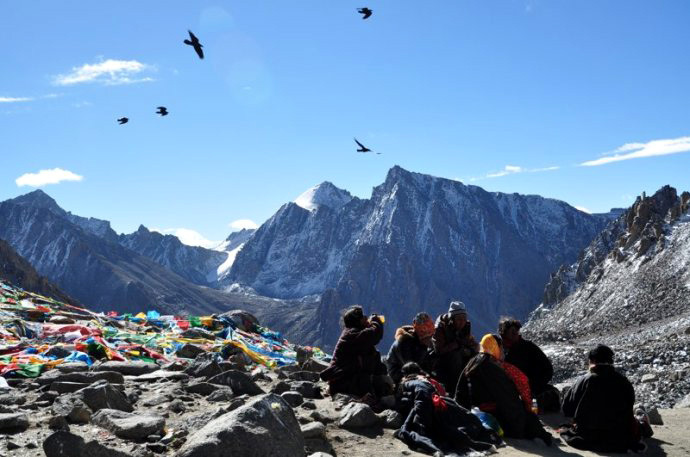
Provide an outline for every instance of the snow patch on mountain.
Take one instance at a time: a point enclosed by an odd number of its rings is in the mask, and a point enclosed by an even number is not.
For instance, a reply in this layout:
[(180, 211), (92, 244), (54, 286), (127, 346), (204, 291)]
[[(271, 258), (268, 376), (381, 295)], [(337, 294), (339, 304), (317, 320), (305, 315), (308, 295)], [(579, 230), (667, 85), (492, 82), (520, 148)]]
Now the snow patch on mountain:
[(350, 193), (345, 190), (338, 188), (331, 183), (326, 181), (307, 190), (294, 200), (297, 205), (309, 211), (314, 211), (321, 206), (325, 206), (336, 210), (340, 208), (351, 201), (353, 197)]

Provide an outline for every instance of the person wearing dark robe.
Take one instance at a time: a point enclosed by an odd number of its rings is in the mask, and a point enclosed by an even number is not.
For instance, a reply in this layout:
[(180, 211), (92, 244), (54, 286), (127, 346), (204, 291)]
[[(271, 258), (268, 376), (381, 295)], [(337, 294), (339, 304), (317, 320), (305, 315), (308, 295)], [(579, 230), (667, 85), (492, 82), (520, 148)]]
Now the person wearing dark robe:
[(608, 346), (599, 345), (588, 353), (589, 372), (580, 378), (564, 396), (562, 406), (564, 416), (573, 418), (572, 425), (561, 428), (561, 436), (569, 445), (578, 449), (600, 452), (625, 452), (630, 449), (636, 451), (643, 449), (645, 445), (640, 441), (642, 436), (640, 425), (633, 415), (633, 408), (635, 401), (634, 387), (624, 375), (616, 371), (614, 364), (614, 353)]
[(433, 343), (434, 352), (438, 358), (436, 373), (450, 395), (453, 396), (459, 376), (466, 364), (477, 352), (477, 344), (471, 332), (471, 323), (467, 317), (467, 310), (465, 304), (459, 301), (452, 301), (447, 313), (439, 316), (436, 322)]
[(389, 376), (392, 378), (396, 385), (399, 384), (402, 378), (402, 367), (408, 362), (415, 362), (426, 372), (431, 372), (433, 367), (432, 338), (435, 330), (432, 318), (426, 312), (421, 312), (416, 315), (412, 325), (408, 325), (398, 328), (395, 334), (395, 341), (389, 350), (386, 362)]
[(329, 392), (333, 396), (339, 393), (347, 394), (357, 397), (366, 397), (367, 403), (371, 403), (392, 392), (392, 388), (389, 383), (386, 368), (376, 347), (383, 337), (384, 325), (380, 316), (374, 315), (369, 318), (365, 317), (361, 306), (352, 306), (346, 310), (343, 316), (343, 322), (344, 328), (336, 345), (329, 367), (320, 373), (321, 379), (329, 384)]

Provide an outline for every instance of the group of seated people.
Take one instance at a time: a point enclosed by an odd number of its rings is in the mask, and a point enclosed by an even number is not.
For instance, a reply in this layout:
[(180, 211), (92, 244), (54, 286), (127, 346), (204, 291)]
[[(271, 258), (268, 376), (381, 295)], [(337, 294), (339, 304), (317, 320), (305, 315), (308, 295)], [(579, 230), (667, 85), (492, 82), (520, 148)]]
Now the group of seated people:
[(321, 379), (328, 382), (330, 395), (347, 394), (380, 410), (393, 404), (407, 418), (395, 435), (410, 446), (438, 455), (448, 452), (481, 451), (501, 443), (501, 437), (540, 439), (550, 446), (552, 437), (539, 420), (537, 413), (562, 411), (566, 416), (575, 418), (572, 425), (563, 429), (560, 436), (573, 447), (598, 451), (622, 451), (639, 448), (641, 435), (648, 434), (633, 415), (634, 391), (628, 380), (614, 369), (612, 350), (602, 344), (589, 353), (590, 371), (562, 396), (550, 383), (553, 375), (552, 363), (538, 346), (520, 335), (521, 322), (506, 317), (500, 320), (497, 334), (486, 334), (478, 344), (472, 334), (466, 306), (462, 302), (452, 301), (447, 312), (435, 320), (425, 312), (417, 313), (411, 324), (399, 327), (384, 363), (376, 347), (384, 335), (384, 318), (378, 315), (366, 316), (361, 306), (348, 307), (343, 317), (344, 329), (336, 345), (329, 367), (321, 373)]

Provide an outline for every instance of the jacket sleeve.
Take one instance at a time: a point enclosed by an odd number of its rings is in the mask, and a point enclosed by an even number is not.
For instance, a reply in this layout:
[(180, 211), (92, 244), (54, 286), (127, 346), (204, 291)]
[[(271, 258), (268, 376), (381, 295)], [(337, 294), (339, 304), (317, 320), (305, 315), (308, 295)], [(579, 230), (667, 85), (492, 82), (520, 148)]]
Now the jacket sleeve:
[(568, 391), (565, 395), (562, 402), (562, 410), (565, 417), (574, 417), (576, 411), (580, 401), (584, 394), (587, 386), (588, 376), (584, 376), (577, 381)]
[(445, 324), (439, 320), (436, 326), (435, 332), (432, 338), (432, 342), (435, 353), (440, 355), (445, 354), (454, 350), (458, 348), (457, 342), (453, 341), (451, 342), (447, 341), (445, 330)]
[(389, 375), (397, 385), (401, 381), (402, 375), (401, 371), (402, 367), (402, 361), (400, 357), (399, 350), (399, 342), (395, 341), (391, 347), (388, 353), (386, 361), (387, 369)]
[(374, 346), (380, 342), (383, 336), (383, 324), (376, 321), (371, 321), (371, 325), (368, 327), (362, 330), (356, 335), (354, 336), (353, 341), (354, 344), (360, 347), (367, 346)]
[(551, 380), (553, 376), (553, 367), (551, 362), (541, 349), (541, 348), (532, 342), (530, 342), (531, 346), (531, 358), (535, 367), (534, 373), (538, 373), (537, 385), (541, 385), (546, 386)]
[(504, 369), (515, 385), (519, 394), (522, 399), (527, 411), (531, 410), (532, 403), (531, 402), (532, 398), (528, 378), (519, 368), (507, 362), (503, 362), (503, 367)]

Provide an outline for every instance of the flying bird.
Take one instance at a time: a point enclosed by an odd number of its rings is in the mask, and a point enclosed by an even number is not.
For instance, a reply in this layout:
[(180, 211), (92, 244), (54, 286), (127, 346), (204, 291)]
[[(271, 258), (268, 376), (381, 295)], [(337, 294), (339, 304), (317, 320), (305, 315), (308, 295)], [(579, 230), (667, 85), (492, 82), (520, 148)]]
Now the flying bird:
[(358, 12), (363, 15), (362, 19), (364, 20), (369, 18), (372, 15), (373, 11), (367, 7), (363, 7), (358, 9)]
[(193, 47), (200, 59), (204, 59), (204, 54), (202, 49), (203, 45), (199, 42), (198, 38), (189, 30), (188, 31), (191, 40), (184, 39), (184, 43)]
[(357, 152), (366, 153), (371, 151), (370, 149), (361, 144), (355, 137), (354, 140), (360, 148), (361, 149), (357, 149)]
[(130, 120), (126, 117), (122, 117), (122, 118), (117, 119), (118, 123), (121, 125), (125, 124)]
[(166, 107), (162, 106), (158, 106), (157, 109), (156, 113), (162, 115), (160, 116), (165, 116), (169, 114)]

